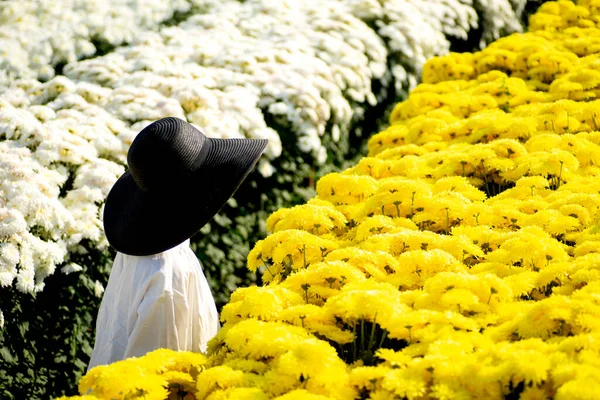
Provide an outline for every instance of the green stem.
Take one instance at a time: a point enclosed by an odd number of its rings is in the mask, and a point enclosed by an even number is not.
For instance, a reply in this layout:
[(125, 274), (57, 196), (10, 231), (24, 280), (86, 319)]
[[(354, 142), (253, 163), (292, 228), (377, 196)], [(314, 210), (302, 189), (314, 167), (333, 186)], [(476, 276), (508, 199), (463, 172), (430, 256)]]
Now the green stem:
[(560, 161), (560, 169), (558, 179), (557, 186), (557, 190), (560, 187), (562, 175), (563, 165), (564, 164), (563, 161)]
[(378, 348), (382, 348), (384, 342), (387, 337), (388, 332), (387, 330), (383, 330), (383, 334), (380, 341)]
[(360, 348), (361, 354), (364, 350), (364, 340), (365, 336), (364, 327), (364, 320), (365, 322), (364, 315), (362, 319), (361, 317), (361, 341), (360, 339), (361, 346), (361, 350)]
[(306, 256), (306, 246), (307, 245), (303, 244), (303, 268), (306, 268), (307, 267)]
[(275, 276), (271, 271), (267, 265), (267, 263), (262, 257), (260, 258), (263, 263), (263, 265), (266, 269), (271, 275), (274, 279)]
[[(353, 360), (356, 360), (357, 356), (357, 349), (356, 340), (354, 340), (352, 345), (353, 349)], [(353, 336), (356, 337), (356, 325), (357, 325), (356, 321), (354, 321), (353, 328)]]
[(376, 318), (377, 312), (374, 317), (373, 323), (371, 331), (371, 334), (368, 346), (368, 350), (372, 350), (371, 349), (375, 341), (376, 323)]

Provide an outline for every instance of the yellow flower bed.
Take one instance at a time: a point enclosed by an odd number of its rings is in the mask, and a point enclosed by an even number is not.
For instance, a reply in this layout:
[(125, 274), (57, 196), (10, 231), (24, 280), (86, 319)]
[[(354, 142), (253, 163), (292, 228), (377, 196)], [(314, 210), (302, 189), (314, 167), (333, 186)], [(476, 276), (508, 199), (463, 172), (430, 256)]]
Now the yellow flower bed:
[(546, 2), (532, 18), (529, 32), (500, 39), (479, 53), (450, 55), (430, 60), (424, 67), (423, 82), (391, 113), (391, 127), (369, 139), (369, 155), (349, 170), (324, 176), (317, 184), (317, 197), (304, 205), (277, 211), (266, 222), (272, 234), (253, 248), (248, 259), (249, 269), (261, 271), (265, 286), (238, 289), (222, 312), (223, 328), (211, 343), (208, 358), (188, 362), (185, 367), (173, 359), (192, 355), (157, 351), (144, 357), (93, 369), (80, 383), (80, 392), (103, 398), (147, 394), (149, 398), (165, 398), (169, 386), (171, 398), (224, 399), (404, 399), (597, 399), (600, 385), (600, 0)]

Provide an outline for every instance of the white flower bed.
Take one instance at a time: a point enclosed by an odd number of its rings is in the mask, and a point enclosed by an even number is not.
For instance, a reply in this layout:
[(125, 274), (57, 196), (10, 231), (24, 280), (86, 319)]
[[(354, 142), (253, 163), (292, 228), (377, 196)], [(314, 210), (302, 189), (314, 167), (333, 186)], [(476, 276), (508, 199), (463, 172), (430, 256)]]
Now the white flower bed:
[(0, 2), (0, 86), (6, 85), (16, 78), (32, 78), (47, 80), (54, 76), (54, 66), (60, 63), (71, 62), (94, 55), (97, 50), (91, 41), (100, 40), (115, 46), (131, 41), (142, 32), (151, 29), (156, 29), (160, 23), (171, 18), (175, 12), (186, 12), (192, 7), (189, 0), (161, 0), (143, 1), (139, 0), (127, 1), (119, 0), (5, 0)]
[[(264, 111), (284, 121), (284, 125), (298, 137), (298, 144), (303, 151), (312, 153), (322, 163), (328, 155), (320, 140), (329, 122), (337, 133), (348, 130), (353, 111), (351, 102), (375, 104), (376, 100), (371, 90), (371, 80), (382, 78), (386, 71), (387, 50), (378, 35), (364, 23), (351, 15), (341, 3), (333, 1), (326, 2), (268, 1), (221, 1), (207, 13), (192, 17), (178, 27), (164, 28), (159, 35), (150, 34), (138, 39), (132, 46), (121, 48), (106, 56), (68, 65), (64, 73), (73, 80), (84, 80), (120, 90), (127, 87), (136, 88), (130, 92), (137, 94), (140, 87), (153, 89), (167, 98), (177, 100), (189, 121), (202, 127), (210, 135), (221, 137), (269, 138), (268, 156), (272, 158), (281, 155), (281, 144), (277, 133), (266, 125)], [(265, 174), (273, 171), (264, 163), (262, 170)], [(132, 115), (142, 120), (151, 119), (137, 113)]]
[[(43, 1), (37, 10), (31, 0), (18, 9), (13, 1), (0, 3), (0, 46), (3, 65), (11, 66), (0, 80), (0, 286), (14, 285), (23, 292), (42, 291), (44, 279), (63, 263), (62, 273), (78, 272), (81, 267), (69, 261), (68, 252), (82, 251), (81, 240), (88, 239), (101, 249), (107, 246), (101, 223), (102, 202), (114, 182), (123, 171), (127, 150), (136, 133), (151, 121), (167, 116), (186, 118), (212, 137), (269, 138), (269, 148), (258, 169), (265, 177), (275, 172), (269, 161), (281, 156), (283, 146), (296, 146), (315, 157), (315, 162), (324, 162), (328, 152), (320, 140), (327, 133), (336, 141), (349, 132), (353, 117), (378, 101), (371, 89), (375, 80), (387, 85), (392, 82), (405, 91), (414, 83), (426, 58), (450, 51), (447, 36), (463, 37), (479, 23), (475, 9), (484, 3), (465, 0), (326, 0), (301, 2), (296, 0), (194, 1), (195, 6), (205, 11), (174, 27), (164, 27), (157, 32), (149, 31), (177, 10), (187, 10), (188, 1), (153, 2), (145, 15), (139, 13), (137, 2), (114, 2), (89, 16), (83, 2), (74, 0), (59, 10)], [(501, 29), (517, 30), (515, 9), (524, 1), (488, 0), (482, 15), (491, 21), (483, 37), (495, 38)], [(67, 64), (64, 74), (43, 84), (33, 78), (14, 81), (14, 77), (51, 77), (50, 67), (59, 59), (69, 61), (88, 56), (90, 39), (98, 36), (113, 43), (132, 42), (104, 56)], [(296, 139), (296, 143), (282, 143), (277, 132), (269, 127), (268, 120), (274, 120)], [(66, 36), (57, 36), (63, 22)], [(41, 37), (35, 35), (50, 26)], [(2, 81), (11, 83), (3, 90)], [(51, 36), (61, 40), (46, 41)]]
[[(100, 208), (113, 183), (124, 171), (126, 150), (136, 134), (127, 125), (93, 102), (94, 89), (99, 95), (104, 89), (85, 83), (76, 84), (61, 76), (44, 84), (34, 81), (21, 82), (3, 93), (0, 99), (0, 286), (15, 284), (23, 292), (42, 291), (44, 278), (53, 273), (58, 265), (66, 262), (68, 251), (78, 251), (78, 244), (84, 239), (89, 239), (101, 248), (107, 245), (100, 216)], [(70, 177), (72, 181), (71, 189), (61, 194), (61, 189)], [(72, 264), (64, 272), (75, 271), (79, 267)]]

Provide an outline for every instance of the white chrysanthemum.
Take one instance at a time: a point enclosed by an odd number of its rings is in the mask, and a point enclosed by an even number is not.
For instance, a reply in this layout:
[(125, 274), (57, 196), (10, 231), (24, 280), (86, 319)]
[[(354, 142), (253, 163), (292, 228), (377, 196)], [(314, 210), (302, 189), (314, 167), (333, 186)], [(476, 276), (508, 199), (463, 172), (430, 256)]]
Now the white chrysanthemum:
[(79, 272), (83, 270), (83, 267), (75, 263), (72, 262), (66, 265), (61, 268), (61, 272), (67, 275), (74, 272)]
[(19, 262), (20, 256), (18, 249), (14, 244), (10, 243), (0, 243), (0, 286), (5, 287), (11, 285), (16, 276), (17, 272), (16, 266)]
[(99, 298), (103, 296), (101, 295), (104, 293), (105, 289), (101, 282), (100, 283), (97, 279), (94, 283), (94, 292), (95, 296)]
[(0, 239), (5, 240), (10, 238), (14, 236), (25, 232), (27, 228), (27, 224), (21, 213), (17, 209), (0, 208)]
[(29, 268), (24, 268), (22, 267), (19, 271), (17, 275), (16, 288), (20, 291), (26, 293), (32, 293), (36, 292), (35, 279), (35, 271), (33, 267)]

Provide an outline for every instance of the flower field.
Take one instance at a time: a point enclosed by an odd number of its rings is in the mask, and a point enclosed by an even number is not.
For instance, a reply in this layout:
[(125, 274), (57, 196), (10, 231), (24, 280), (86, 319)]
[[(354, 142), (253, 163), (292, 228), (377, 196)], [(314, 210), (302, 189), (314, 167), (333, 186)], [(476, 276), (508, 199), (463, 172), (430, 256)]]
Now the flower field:
[(255, 244), (247, 259), (248, 269), (261, 272), (263, 285), (236, 289), (221, 315), (224, 327), (211, 343), (208, 356), (159, 350), (142, 357), (92, 369), (78, 384), (84, 398), (114, 398), (129, 394), (151, 398), (246, 399), (506, 399), (595, 399), (600, 391), (600, 214), (600, 71), (600, 4), (599, 0), (561, 1), (544, 3), (531, 19), (528, 32), (499, 39), (481, 51), (435, 57), (424, 65), (421, 83), (393, 110), (388, 128), (368, 139), (369, 154), (347, 170), (323, 176), (317, 183), (315, 197), (304, 204), (276, 211), (266, 220), (270, 235)]
[[(465, 41), (481, 23), (480, 43), (522, 28), (518, 22), (526, 1), (497, 0), (471, 5), (454, 0), (438, 0), (433, 13), (430, 2), (421, 1), (411, 4), (397, 0), (359, 2), (335, 0), (320, 3), (304, 2), (180, 0), (154, 1), (143, 7), (135, 2), (69, 1), (60, 9), (51, 2), (11, 1), (0, 3), (0, 65), (0, 146), (2, 157), (1, 246), (0, 286), (14, 286), (22, 293), (42, 292), (45, 279), (59, 267), (66, 273), (82, 271), (76, 257), (94, 248), (109, 256), (101, 222), (102, 202), (115, 180), (124, 170), (126, 152), (136, 133), (152, 121), (167, 116), (181, 117), (202, 128), (211, 137), (269, 138), (268, 150), (245, 188), (261, 186), (262, 192), (242, 190), (217, 219), (202, 231), (207, 239), (193, 243), (208, 270), (209, 280), (221, 303), (240, 280), (234, 274), (243, 268), (250, 243), (266, 235), (263, 219), (273, 210), (309, 199), (314, 193), (309, 187), (320, 167), (341, 162), (357, 151), (350, 145), (362, 141), (354, 132), (370, 107), (387, 104), (396, 92), (405, 92), (414, 86), (425, 59), (449, 52), (452, 40)], [(97, 291), (102, 292), (102, 281), (96, 280)], [(232, 231), (230, 222), (244, 227)]]
[[(393, 303), (424, 318), (455, 318), (434, 299), (438, 311), (409, 299), (440, 272), (496, 273), (512, 249), (502, 244), (541, 240), (550, 249), (520, 263), (530, 273), (524, 283), (508, 274), (522, 270), (506, 266), (506, 287), (488, 283), (497, 292), (485, 305), (515, 304), (543, 286), (568, 287), (553, 281), (563, 275), (537, 277), (543, 267), (571, 266), (570, 257), (593, 255), (591, 243), (572, 253), (595, 220), (594, 208), (581, 199), (592, 196), (593, 181), (596, 117), (591, 108), (595, 88), (584, 77), (593, 73), (595, 10), (588, 5), (553, 16), (551, 8), (533, 18), (529, 34), (492, 43), (485, 51), (430, 59), (456, 49), (474, 51), (509, 33), (522, 31), (523, 15), (541, 0), (372, 0), (274, 1), (270, 0), (64, 1), (9, 0), (0, 2), (0, 384), (0, 399), (43, 398), (74, 392), (91, 352), (94, 319), (114, 254), (106, 241), (102, 226), (103, 201), (115, 180), (126, 170), (126, 152), (137, 132), (155, 119), (173, 115), (190, 121), (212, 137), (269, 138), (267, 152), (244, 186), (192, 242), (219, 305), (226, 324), (209, 358), (163, 353), (131, 363), (159, 399), (165, 376), (180, 380), (180, 393), (194, 389), (198, 372), (214, 378), (201, 396), (283, 395), (296, 389), (294, 374), (278, 389), (277, 359), (288, 352), (284, 346), (267, 357), (241, 358), (228, 341), (237, 330), (262, 330), (293, 339), (299, 347), (326, 355), (332, 364), (318, 361), (322, 381), (306, 380), (312, 367), (302, 367), (302, 389), (331, 397), (365, 395), (378, 391), (351, 382), (348, 367), (393, 368), (375, 349), (410, 349), (414, 340), (424, 344), (417, 323), (402, 334), (389, 328), (398, 322), (376, 306), (372, 315), (332, 314), (332, 309), (345, 310), (343, 293), (372, 284), (375, 296), (395, 285)], [(369, 156), (354, 164), (370, 133), (378, 131), (384, 110), (410, 92), (410, 98), (393, 109), (391, 127), (369, 140)], [(540, 198), (536, 204), (524, 197), (518, 212), (510, 199), (517, 187)], [(461, 302), (460, 316), (475, 322), (486, 313)], [(148, 365), (175, 371), (156, 380), (143, 378)], [(232, 369), (231, 388), (218, 380), (225, 368)], [(486, 332), (508, 321), (486, 317)], [(337, 372), (335, 391), (319, 389)], [(80, 382), (91, 387), (102, 381), (90, 376)], [(254, 283), (261, 274), (265, 286), (237, 289)], [(547, 108), (529, 109), (524, 104), (544, 104)], [(254, 375), (272, 377), (264, 385)], [(567, 141), (565, 132), (583, 136)], [(324, 175), (352, 164), (343, 172)], [(141, 382), (131, 376), (132, 389)]]

